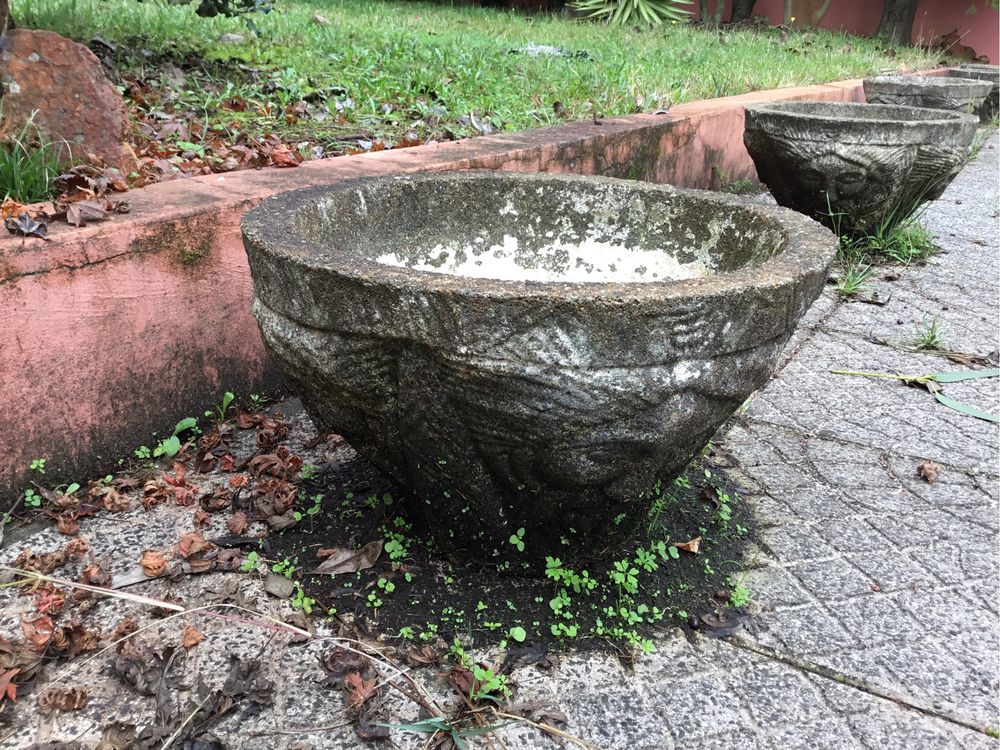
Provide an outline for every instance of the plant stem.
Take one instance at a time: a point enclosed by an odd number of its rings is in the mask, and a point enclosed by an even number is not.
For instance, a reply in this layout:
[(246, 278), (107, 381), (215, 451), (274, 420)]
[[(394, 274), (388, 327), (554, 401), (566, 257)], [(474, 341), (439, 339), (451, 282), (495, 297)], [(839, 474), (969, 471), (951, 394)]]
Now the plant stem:
[(845, 370), (830, 370), (832, 374), (892, 379), (907, 381), (922, 381), (928, 378), (926, 375), (901, 375), (882, 373), (876, 373)]

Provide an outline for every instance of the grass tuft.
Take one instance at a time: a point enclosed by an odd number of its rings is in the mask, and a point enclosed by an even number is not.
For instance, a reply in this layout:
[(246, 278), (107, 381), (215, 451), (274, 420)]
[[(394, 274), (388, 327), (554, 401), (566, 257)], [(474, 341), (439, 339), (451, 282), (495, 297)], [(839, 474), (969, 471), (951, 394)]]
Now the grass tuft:
[(859, 240), (858, 251), (880, 257), (892, 262), (902, 265), (925, 261), (939, 250), (933, 242), (933, 234), (922, 225), (914, 216), (895, 226), (879, 225), (869, 234)]
[(21, 203), (33, 203), (45, 201), (53, 196), (52, 185), (55, 178), (60, 174), (58, 150), (54, 144), (45, 142), (40, 139), (32, 123), (25, 124), (21, 131), (4, 142), (0, 142), (0, 198), (8, 198)]
[(875, 272), (872, 267), (858, 260), (845, 262), (840, 274), (836, 278), (836, 292), (843, 297), (850, 297), (868, 288)]
[(946, 347), (946, 341), (947, 337), (940, 325), (937, 317), (935, 316), (928, 322), (925, 320), (922, 325), (918, 328), (913, 337), (906, 342), (910, 346), (915, 350), (924, 351), (943, 351)]

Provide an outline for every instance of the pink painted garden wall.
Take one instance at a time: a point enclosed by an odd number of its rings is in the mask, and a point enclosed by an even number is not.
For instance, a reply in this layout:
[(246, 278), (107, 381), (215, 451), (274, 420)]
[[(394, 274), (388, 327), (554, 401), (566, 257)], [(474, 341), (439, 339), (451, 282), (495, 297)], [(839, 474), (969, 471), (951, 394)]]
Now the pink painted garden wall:
[[(961, 36), (961, 44), (973, 48), (977, 55), (986, 55), (992, 63), (1000, 62), (1000, 12), (989, 8), (989, 0), (920, 0), (914, 23), (913, 40), (916, 44), (930, 42), (954, 30)], [(820, 25), (821, 28), (840, 29), (862, 35), (873, 34), (881, 17), (882, 3), (878, 0), (834, 0)], [(784, 0), (757, 0), (754, 13), (768, 18), (772, 23), (781, 24), (783, 17)], [(793, 0), (794, 26), (807, 23), (814, 9), (821, 4), (821, 0)], [(728, 9), (722, 18), (728, 19)]]

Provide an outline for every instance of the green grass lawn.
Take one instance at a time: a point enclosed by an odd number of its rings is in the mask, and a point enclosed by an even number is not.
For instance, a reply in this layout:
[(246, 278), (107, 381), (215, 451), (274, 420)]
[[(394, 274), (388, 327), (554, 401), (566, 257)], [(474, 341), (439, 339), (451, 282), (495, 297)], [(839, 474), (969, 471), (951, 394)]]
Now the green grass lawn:
[[(609, 27), (562, 16), (525, 16), (507, 12), (408, 1), (338, 0), (279, 0), (276, 11), (258, 20), (260, 36), (249, 34), (239, 19), (200, 19), (192, 6), (172, 6), (156, 0), (14, 0), (14, 16), (20, 26), (46, 28), (84, 42), (98, 35), (118, 45), (113, 55), (127, 96), (146, 114), (154, 110), (178, 113), (220, 134), (276, 132), (284, 140), (306, 139), (336, 153), (335, 144), (344, 137), (385, 138), (392, 144), (465, 136), (492, 129), (518, 130), (562, 122), (654, 110), (685, 101), (736, 94), (752, 90), (835, 80), (898, 68), (934, 65), (941, 56), (912, 48), (889, 49), (876, 41), (827, 32), (793, 33), (784, 40), (776, 29), (713, 32), (682, 24), (644, 31)], [(175, 61), (188, 75), (169, 93), (161, 78), (163, 60)], [(528, 43), (562, 48), (576, 56), (533, 56), (516, 51)], [(221, 35), (242, 34), (242, 42), (220, 43)], [(330, 22), (324, 25), (312, 19), (318, 13)], [(142, 82), (138, 89), (127, 81), (130, 76)]]

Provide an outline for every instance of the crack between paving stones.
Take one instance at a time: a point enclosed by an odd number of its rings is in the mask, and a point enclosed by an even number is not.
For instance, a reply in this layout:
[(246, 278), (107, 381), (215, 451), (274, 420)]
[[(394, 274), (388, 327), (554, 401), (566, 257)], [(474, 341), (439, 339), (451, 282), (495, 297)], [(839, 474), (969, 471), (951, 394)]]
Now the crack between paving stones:
[[(834, 296), (830, 308), (816, 320), (809, 324), (802, 333), (800, 338), (792, 349), (781, 352), (781, 362), (772, 375), (768, 382), (777, 378), (795, 359), (804, 346), (813, 340), (818, 333), (824, 330), (823, 326), (839, 309), (846, 301)], [(753, 399), (765, 389), (765, 385), (752, 396)]]
[(990, 737), (996, 737), (996, 729), (971, 719), (964, 718), (947, 711), (941, 711), (925, 705), (906, 695), (868, 683), (863, 680), (833, 669), (809, 662), (792, 654), (760, 644), (737, 635), (733, 635), (721, 640), (734, 647), (756, 654), (765, 658), (791, 667), (801, 672), (817, 676), (891, 702), (903, 708), (940, 720), (975, 731)]
[[(821, 435), (807, 431), (785, 424), (770, 421), (760, 418), (744, 418), (742, 425), (748, 432), (753, 432), (755, 427), (761, 426), (787, 433), (804, 441), (814, 439), (834, 443), (848, 447), (855, 447), (875, 451), (879, 451), (888, 456), (901, 459), (920, 461), (928, 457), (924, 454), (916, 454), (902, 453), (890, 451), (862, 442), (855, 441), (848, 438), (830, 435)], [(938, 465), (961, 474), (974, 481), (979, 477), (986, 476), (993, 478), (1000, 476), (1000, 474), (975, 473), (969, 469), (948, 462), (935, 460)]]

